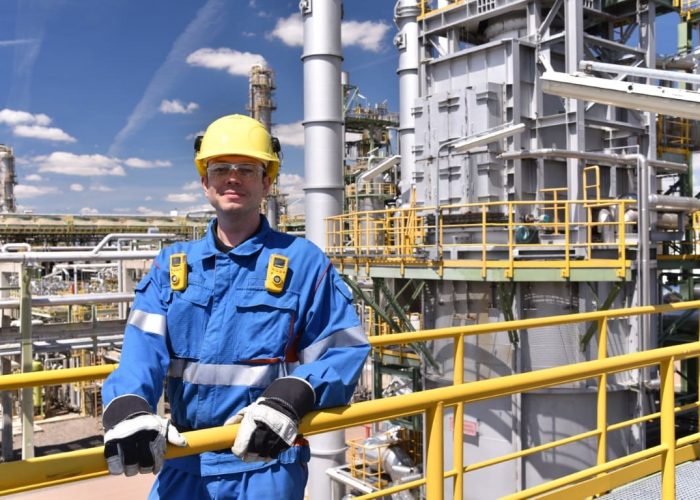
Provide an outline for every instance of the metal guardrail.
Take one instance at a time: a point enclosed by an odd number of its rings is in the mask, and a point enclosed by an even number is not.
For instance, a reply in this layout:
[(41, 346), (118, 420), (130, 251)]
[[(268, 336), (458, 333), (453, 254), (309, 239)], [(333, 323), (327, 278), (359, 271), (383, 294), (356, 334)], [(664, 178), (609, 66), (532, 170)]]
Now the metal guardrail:
[[(561, 277), (568, 278), (572, 268), (614, 268), (618, 277), (624, 277), (630, 264), (625, 251), (632, 245), (626, 241), (631, 222), (625, 220), (624, 213), (636, 205), (636, 201), (627, 199), (603, 200), (563, 200), (555, 198), (552, 200), (474, 203), (433, 207), (415, 207), (356, 212), (326, 218), (327, 236), (326, 252), (328, 256), (357, 267), (364, 263), (383, 262), (400, 266), (436, 266), (440, 268), (448, 263), (459, 267), (480, 269), (484, 279), (490, 269), (502, 270), (505, 278), (512, 279), (515, 268), (561, 268)], [(472, 253), (472, 258), (449, 259), (453, 251), (465, 251)], [(606, 250), (610, 258), (594, 258), (593, 251)], [(596, 214), (603, 209), (609, 213), (607, 220), (597, 221)], [(571, 220), (576, 212), (578, 221)]]
[[(426, 414), (426, 470), (423, 478), (381, 490), (358, 498), (377, 498), (411, 488), (425, 487), (428, 498), (445, 499), (444, 479), (453, 478), (453, 498), (463, 498), (463, 474), (479, 469), (585, 439), (598, 438), (597, 464), (587, 469), (511, 495), (505, 498), (521, 499), (550, 494), (561, 499), (585, 491), (585, 496), (602, 492), (651, 471), (661, 470), (663, 500), (673, 499), (675, 495), (675, 463), (697, 457), (700, 432), (676, 440), (674, 423), (676, 412), (700, 409), (698, 400), (676, 408), (674, 400), (674, 365), (677, 361), (700, 357), (700, 341), (687, 344), (607, 358), (607, 322), (615, 318), (700, 308), (700, 301), (584, 313), (372, 337), (369, 342), (376, 347), (445, 338), (455, 339), (454, 386), (369, 401), (312, 413), (300, 421), (300, 432), (311, 435), (373, 422), (422, 413)], [(463, 404), (565, 384), (592, 378), (598, 378), (597, 422), (596, 429), (464, 467), (462, 434), (453, 432), (453, 469), (444, 471), (444, 407), (455, 406), (454, 421), (463, 418)], [(569, 324), (592, 321), (598, 324), (598, 360), (467, 383), (463, 383), (464, 336), (538, 327)], [(15, 462), (0, 464), (0, 494), (14, 493), (105, 474), (106, 470), (101, 447)], [(660, 412), (607, 425), (607, 377), (614, 373), (644, 368), (651, 365), (660, 365)], [(661, 444), (612, 461), (607, 461), (606, 446), (608, 432), (657, 419), (661, 421)], [(235, 438), (238, 426), (227, 426), (185, 433), (189, 444), (187, 448), (167, 448), (166, 457), (170, 458), (228, 448)], [(0, 390), (30, 387), (48, 381), (58, 383), (89, 376), (102, 377), (108, 375), (109, 367), (97, 367), (89, 375), (85, 368), (32, 374), (24, 374), (0, 377)]]

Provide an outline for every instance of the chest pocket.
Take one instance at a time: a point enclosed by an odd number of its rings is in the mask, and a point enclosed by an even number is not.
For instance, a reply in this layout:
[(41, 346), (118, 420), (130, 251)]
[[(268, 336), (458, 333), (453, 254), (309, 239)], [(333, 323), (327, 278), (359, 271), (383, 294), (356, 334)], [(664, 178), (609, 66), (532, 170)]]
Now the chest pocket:
[(202, 342), (211, 310), (211, 301), (213, 290), (198, 283), (189, 283), (186, 289), (181, 292), (173, 292), (169, 287), (163, 291), (166, 295), (165, 299), (169, 304), (167, 315), (168, 337), (169, 343), (173, 353), (178, 357), (198, 359)]
[(236, 299), (234, 319), (235, 339), (235, 352), (238, 360), (247, 360), (280, 358), (284, 356), (285, 347), (293, 335), (294, 322), (296, 317), (299, 300), (298, 294), (287, 290), (280, 296), (273, 295), (263, 289), (247, 289), (240, 291)]

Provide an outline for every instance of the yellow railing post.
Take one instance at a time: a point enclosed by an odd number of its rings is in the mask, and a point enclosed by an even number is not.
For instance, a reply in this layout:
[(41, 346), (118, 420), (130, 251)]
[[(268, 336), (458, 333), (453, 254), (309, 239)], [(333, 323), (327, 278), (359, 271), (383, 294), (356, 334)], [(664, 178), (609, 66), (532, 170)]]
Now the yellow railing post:
[(514, 229), (513, 226), (513, 207), (512, 203), (507, 203), (508, 217), (508, 225), (507, 229), (508, 233), (508, 260), (509, 258), (508, 267), (504, 271), (504, 277), (508, 279), (512, 279), (514, 272), (514, 250), (513, 243), (514, 239), (513, 234)]
[(676, 442), (675, 438), (674, 385), (674, 362), (675, 358), (671, 357), (660, 362), (660, 375), (661, 379), (660, 390), (660, 404), (661, 416), (660, 420), (661, 432), (661, 444), (666, 448), (662, 455), (661, 481), (662, 483), (662, 496), (663, 500), (675, 500), (675, 454)]
[[(463, 499), (463, 454), (464, 402), (458, 402), (454, 409), (453, 442), (453, 469), (455, 473), (453, 485), (453, 499)], [(457, 335), (455, 339), (453, 381), (454, 386), (464, 383), (464, 349), (465, 339), (463, 335)]]
[(487, 239), (487, 209), (486, 205), (481, 205), (482, 213), (482, 266), (481, 277), (485, 279), (487, 274), (487, 253), (486, 249)]
[(440, 500), (444, 499), (444, 461), (443, 438), (443, 425), (444, 401), (439, 401), (427, 408), (426, 415), (426, 467), (425, 471), (426, 483), (426, 494), (428, 499), (433, 500)]
[[(600, 465), (606, 462), (607, 450), (607, 374), (604, 373), (600, 375), (598, 383), (597, 408), (597, 429), (599, 433), (598, 439), (597, 464)], [(598, 339), (598, 360), (607, 358), (607, 319), (603, 318), (598, 321), (598, 328), (599, 332)]]
[(565, 260), (564, 264), (565, 266), (560, 275), (564, 278), (569, 278), (570, 274), (570, 224), (569, 215), (570, 211), (569, 209), (570, 205), (570, 201), (565, 201), (564, 207), (565, 211), (565, 225), (564, 246), (565, 254), (564, 258)]
[(624, 278), (626, 271), (626, 237), (624, 215), (625, 205), (624, 201), (618, 201), (618, 212), (617, 216), (619, 225), (618, 232), (618, 251), (619, 267), (617, 274), (619, 278)]

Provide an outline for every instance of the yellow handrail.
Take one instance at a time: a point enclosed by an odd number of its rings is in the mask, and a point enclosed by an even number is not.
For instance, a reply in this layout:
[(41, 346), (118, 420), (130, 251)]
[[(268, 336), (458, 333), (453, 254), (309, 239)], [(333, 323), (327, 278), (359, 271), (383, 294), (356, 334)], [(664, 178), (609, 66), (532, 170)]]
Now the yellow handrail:
[[(345, 265), (360, 266), (381, 265), (398, 266), (402, 272), (405, 266), (434, 267), (439, 275), (444, 267), (472, 268), (479, 271), (483, 279), (490, 270), (499, 270), (507, 280), (512, 278), (516, 269), (548, 268), (561, 270), (562, 277), (570, 278), (572, 269), (612, 269), (622, 279), (630, 269), (630, 262), (626, 257), (629, 245), (625, 239), (624, 212), (636, 202), (628, 199), (612, 200), (560, 200), (556, 190), (550, 190), (555, 199), (547, 200), (485, 202), (434, 207), (408, 207), (347, 213), (325, 219), (328, 233), (326, 252), (342, 270)], [(611, 221), (597, 222), (597, 210), (609, 210)], [(584, 220), (572, 221), (573, 214), (583, 214)], [(582, 241), (573, 240), (574, 234), (586, 234)], [(456, 259), (452, 256), (466, 252), (466, 256)], [(607, 237), (597, 235), (604, 230), (609, 233)]]
[[(529, 449), (465, 467), (460, 453), (453, 449), (454, 469), (444, 471), (443, 416), (445, 407), (512, 395), (592, 378), (602, 380), (610, 374), (656, 365), (660, 365), (661, 387), (659, 416), (661, 423), (661, 445), (606, 463), (605, 454), (599, 451), (596, 466), (517, 493), (508, 498), (527, 498), (559, 488), (568, 487), (604, 474), (613, 474), (615, 469), (658, 456), (662, 478), (663, 500), (674, 498), (674, 466), (677, 459), (674, 421), (675, 413), (673, 382), (675, 362), (700, 356), (700, 342), (696, 342), (609, 358), (605, 357), (606, 320), (621, 317), (700, 308), (700, 301), (689, 302), (584, 313), (442, 329), (373, 337), (368, 340), (374, 346), (405, 343), (441, 338), (455, 337), (455, 355), (463, 359), (464, 336), (520, 329), (594, 321), (599, 321), (599, 355), (602, 359), (519, 374), (459, 384), (461, 375), (455, 373), (454, 386), (358, 403), (345, 407), (315, 412), (302, 419), (299, 431), (309, 435), (426, 412), (427, 443), (426, 448), (427, 466), (424, 478), (376, 492), (360, 498), (374, 498), (424, 484), (429, 498), (444, 498), (444, 479), (499, 462), (519, 458), (540, 450)], [(12, 493), (105, 473), (106, 466), (102, 457), (102, 447), (16, 462), (0, 464), (0, 493)], [(226, 448), (235, 440), (237, 425), (190, 432), (186, 434), (189, 444), (187, 448), (168, 448), (166, 457), (171, 458)], [(638, 422), (639, 418), (607, 426), (603, 417), (607, 415), (606, 398), (598, 395), (599, 418), (595, 429), (544, 445), (549, 448), (597, 436), (599, 443), (605, 442), (605, 432)], [(0, 377), (3, 390), (40, 384), (42, 375), (51, 382), (58, 380), (51, 371), (29, 375)], [(678, 446), (700, 442), (700, 432), (678, 441)], [(462, 447), (461, 432), (455, 432), (453, 447)], [(606, 384), (599, 383), (598, 393), (607, 391)], [(462, 485), (455, 481), (454, 496)], [(76, 375), (88, 369), (70, 369)], [(681, 458), (687, 460), (690, 452), (684, 452)], [(657, 418), (657, 415), (646, 415), (645, 419)], [(696, 403), (682, 408), (698, 407)], [(611, 482), (600, 487), (609, 488)], [(9, 383), (5, 377), (13, 377)]]

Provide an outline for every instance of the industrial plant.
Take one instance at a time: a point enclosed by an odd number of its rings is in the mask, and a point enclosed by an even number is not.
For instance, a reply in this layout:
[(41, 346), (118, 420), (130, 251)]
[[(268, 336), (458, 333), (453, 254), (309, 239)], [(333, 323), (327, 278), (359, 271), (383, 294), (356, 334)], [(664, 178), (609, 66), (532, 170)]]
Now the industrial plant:
[[(365, 97), (344, 67), (340, 33), (343, 0), (305, 0), (299, 3), (303, 24), (305, 217), (293, 216), (277, 183), (261, 207), (274, 229), (305, 237), (323, 249), (351, 291), (372, 349), (351, 405), (340, 412), (321, 412), (304, 423), (312, 447), (307, 498), (477, 499), (514, 498), (698, 498), (699, 331), (700, 283), (695, 272), (700, 252), (700, 191), (693, 183), (693, 156), (700, 148), (700, 52), (692, 46), (700, 25), (700, 2), (681, 0), (397, 0), (394, 6), (396, 67), (399, 109), (393, 111), (381, 95)], [(0, 145), (0, 335), (2, 430), (1, 495), (105, 474), (100, 453), (66, 473), (59, 458), (41, 466), (45, 472), (28, 472), (34, 455), (33, 423), (69, 413), (98, 417), (102, 409), (99, 387), (118, 361), (134, 287), (160, 249), (174, 242), (201, 237), (212, 213), (165, 216), (23, 214), (16, 211), (13, 145)], [(274, 68), (258, 65), (250, 67), (248, 113), (271, 129), (276, 108)], [(657, 53), (657, 16), (678, 13), (678, 52), (668, 56)], [(94, 369), (94, 373), (70, 380), (50, 378), (69, 368)], [(13, 455), (13, 423), (22, 440), (21, 461)]]

